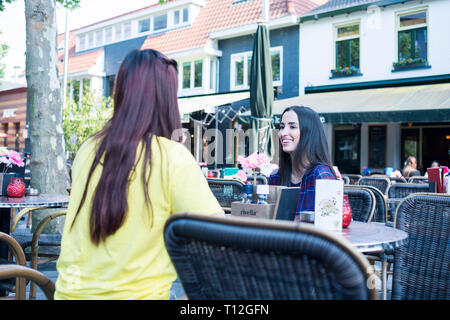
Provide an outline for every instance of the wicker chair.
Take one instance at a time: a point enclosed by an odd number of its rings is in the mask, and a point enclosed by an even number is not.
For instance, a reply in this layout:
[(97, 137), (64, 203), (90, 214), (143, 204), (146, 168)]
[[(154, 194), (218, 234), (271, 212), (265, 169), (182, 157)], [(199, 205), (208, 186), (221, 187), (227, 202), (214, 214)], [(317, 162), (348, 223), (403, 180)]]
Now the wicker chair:
[(450, 195), (424, 193), (422, 194), (412, 194), (403, 200), (398, 207), (394, 224), (396, 228), (403, 230), (409, 235), (407, 244), (395, 250), (392, 299), (450, 300), (450, 232)]
[(342, 177), (344, 177), (344, 176), (349, 178), (350, 182), (349, 184), (356, 185), (358, 185), (359, 180), (362, 178), (362, 175), (354, 174), (342, 174)]
[[(268, 184), (268, 180), (265, 176), (261, 175), (257, 175), (256, 180), (258, 185), (259, 184)], [(248, 181), (253, 181), (253, 177), (252, 175), (248, 175), (247, 178)]]
[[(36, 283), (42, 290), (46, 296), (48, 300), (53, 300), (54, 293), (55, 287), (54, 283), (46, 276), (40, 272), (36, 270), (20, 265), (0, 265), (0, 279), (7, 279), (14, 278), (24, 280), (31, 280), (31, 283)], [(20, 287), (16, 287), (17, 290), (15, 298), (18, 300), (26, 300), (26, 289), (25, 285)], [(25, 281), (22, 282), (25, 283)]]
[(363, 177), (359, 180), (358, 185), (372, 186), (377, 188), (385, 195), (387, 195), (388, 190), (391, 184), (390, 179), (385, 176), (380, 176), (369, 176)]
[(312, 300), (321, 299), (329, 300), (336, 299), (377, 299), (376, 286), (366, 284), (375, 279), (372, 267), (360, 252), (357, 252), (342, 236), (330, 234), (312, 226), (306, 226), (289, 222), (249, 218), (200, 215), (185, 213), (171, 216), (166, 223), (164, 234), (166, 247), (185, 291), (189, 299), (224, 299), (228, 300), (241, 299), (267, 300), (302, 299)]
[(424, 183), (418, 183), (414, 184), (412, 183), (408, 183), (406, 184), (395, 184), (391, 186), (388, 192), (388, 198), (404, 198), (410, 194), (415, 193), (427, 193), (429, 190), (429, 185)]
[(209, 178), (207, 179), (209, 187), (221, 206), (225, 211), (231, 211), (231, 203), (235, 201), (239, 201), (242, 193), (242, 189), (244, 185), (242, 181), (235, 179), (223, 179)]
[(345, 185), (350, 185), (350, 178), (348, 176), (344, 176), (343, 174), (342, 179), (343, 180)]
[(372, 191), (368, 189), (356, 186), (352, 186), (344, 185), (344, 192), (348, 197), (352, 211), (352, 216), (353, 220), (357, 221), (366, 222), (371, 222), (372, 218), (373, 218), (376, 206), (376, 200), (375, 196)]
[[(40, 221), (33, 234), (32, 235), (26, 234), (16, 234), (15, 232), (18, 222), (22, 216), (26, 214), (30, 211), (43, 208), (28, 208), (21, 211), (16, 217), (11, 228), (11, 235), (17, 240), (25, 254), (26, 260), (30, 260), (30, 268), (37, 270), (38, 265), (50, 262), (55, 260), (59, 257), (61, 241), (61, 234), (47, 234), (41, 238), (41, 234), (45, 227), (53, 220), (61, 216), (65, 216), (67, 212), (67, 207), (53, 212)], [(36, 298), (36, 286), (32, 281), (30, 288), (29, 299), (32, 300)], [(45, 247), (46, 249), (40, 251), (38, 247)], [(30, 252), (27, 250), (30, 246)]]
[(392, 184), (395, 183), (407, 183), (407, 180), (403, 177), (389, 177), (390, 180)]
[[(0, 259), (0, 266), (5, 265), (13, 265), (13, 263), (18, 264), (16, 265), (26, 266), (26, 260), (25, 255), (19, 243), (12, 237), (6, 233), (0, 232), (0, 241), (5, 242), (8, 246), (11, 253), (14, 258), (14, 262), (9, 260)], [(26, 283), (22, 279), (16, 278), (16, 281), (12, 280), (13, 276), (9, 278), (3, 278), (0, 281), (0, 299), (4, 299), (3, 296), (5, 296), (10, 292), (15, 292), (17, 297), (22, 297), (22, 290), (26, 287)]]
[(422, 176), (413, 176), (408, 179), (408, 183), (428, 183), (428, 177)]
[(350, 185), (352, 186), (345, 186), (347, 187), (351, 187), (365, 189), (371, 190), (374, 195), (376, 201), (375, 210), (372, 220), (371, 218), (371, 222), (386, 223), (388, 215), (388, 207), (385, 195), (382, 194), (380, 190), (374, 187), (370, 186), (356, 186)]

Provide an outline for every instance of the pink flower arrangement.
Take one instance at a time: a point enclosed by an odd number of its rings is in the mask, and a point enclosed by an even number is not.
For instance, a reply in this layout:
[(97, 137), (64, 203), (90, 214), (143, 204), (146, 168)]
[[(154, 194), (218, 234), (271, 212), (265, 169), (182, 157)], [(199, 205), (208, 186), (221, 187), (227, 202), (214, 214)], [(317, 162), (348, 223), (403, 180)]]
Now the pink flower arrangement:
[[(237, 178), (244, 182), (247, 180), (247, 174), (252, 174), (254, 178), (254, 184), (256, 184), (256, 172), (258, 171), (265, 175), (270, 175), (272, 166), (270, 162), (270, 157), (265, 154), (260, 154), (256, 152), (246, 157), (239, 156), (237, 160), (243, 169), (239, 175), (240, 176), (236, 175)], [(245, 174), (245, 180), (242, 179)]]
[(20, 154), (13, 150), (9, 150), (1, 146), (0, 151), (0, 163), (5, 163), (4, 174), (7, 170), (7, 168), (11, 168), (14, 164), (15, 165), (19, 167), (23, 167), (24, 166), (24, 162), (23, 158), (21, 158)]

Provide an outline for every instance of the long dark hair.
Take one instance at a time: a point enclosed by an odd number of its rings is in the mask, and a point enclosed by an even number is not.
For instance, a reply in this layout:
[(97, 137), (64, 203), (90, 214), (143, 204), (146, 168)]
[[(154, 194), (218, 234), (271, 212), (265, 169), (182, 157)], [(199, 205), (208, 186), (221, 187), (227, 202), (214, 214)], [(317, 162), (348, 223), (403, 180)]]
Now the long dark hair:
[(292, 106), (284, 109), (282, 116), (289, 111), (294, 111), (297, 115), (299, 123), (300, 135), (300, 139), (297, 147), (292, 156), (288, 153), (284, 152), (280, 143), (280, 185), (289, 186), (291, 179), (291, 174), (294, 166), (297, 172), (305, 174), (312, 170), (316, 165), (320, 164), (328, 166), (336, 178), (336, 175), (333, 169), (328, 150), (328, 146), (323, 127), (318, 114), (309, 107), (301, 106)]
[[(101, 176), (95, 191), (90, 218), (90, 234), (92, 242), (97, 245), (118, 230), (123, 223), (128, 206), (127, 197), (128, 186), (130, 173), (135, 170), (134, 166), (137, 158), (144, 154), (144, 159), (142, 179), (146, 203), (151, 206), (148, 190), (151, 169), (151, 146), (153, 135), (170, 139), (174, 131), (181, 128), (181, 122), (177, 97), (177, 65), (175, 61), (168, 58), (157, 51), (149, 49), (140, 51), (135, 49), (127, 55), (120, 66), (115, 84), (114, 97), (114, 112), (112, 117), (100, 131), (93, 136), (97, 143), (95, 158), (90, 169), (83, 195), (76, 214), (77, 215), (84, 204), (92, 175), (99, 162), (103, 167)], [(141, 153), (137, 156), (137, 148), (142, 141)]]

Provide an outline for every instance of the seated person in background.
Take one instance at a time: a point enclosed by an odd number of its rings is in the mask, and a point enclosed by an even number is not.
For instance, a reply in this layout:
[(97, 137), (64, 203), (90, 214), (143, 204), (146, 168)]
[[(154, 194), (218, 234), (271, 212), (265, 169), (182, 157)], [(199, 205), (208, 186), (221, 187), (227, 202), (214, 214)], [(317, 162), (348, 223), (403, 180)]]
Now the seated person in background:
[(279, 169), (269, 177), (269, 184), (293, 187), (301, 187), (300, 197), (296, 212), (297, 216), (303, 211), (315, 211), (315, 188), (317, 179), (336, 179), (332, 164), (329, 157), (328, 148), (323, 126), (317, 113), (309, 107), (300, 106), (293, 106), (287, 108), (282, 115), (279, 134), (280, 142), (280, 154)]
[(420, 176), (421, 174), (419, 170), (417, 170), (417, 161), (415, 157), (413, 156), (409, 156), (405, 162), (405, 166), (402, 172), (403, 177), (408, 178), (414, 176)]
[(71, 195), (62, 238), (60, 258), (57, 263), (58, 277), (56, 283), (55, 299), (169, 299), (171, 286), (177, 275), (165, 247), (163, 233), (165, 222), (174, 213), (189, 212), (203, 214), (223, 213), (196, 161), (189, 151), (181, 143), (181, 124), (177, 96), (177, 63), (154, 50), (134, 50), (125, 57), (118, 71), (114, 93), (114, 113), (103, 129), (87, 140), (79, 150), (73, 164), (73, 176)]

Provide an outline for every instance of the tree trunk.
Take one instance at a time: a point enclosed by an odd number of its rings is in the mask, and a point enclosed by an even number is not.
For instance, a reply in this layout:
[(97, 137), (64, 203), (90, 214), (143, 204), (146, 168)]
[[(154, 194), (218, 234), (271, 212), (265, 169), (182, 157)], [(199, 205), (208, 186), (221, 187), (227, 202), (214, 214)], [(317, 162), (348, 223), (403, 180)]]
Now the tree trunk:
[[(29, 126), (29, 131), (31, 143), (31, 186), (39, 190), (41, 194), (67, 194), (66, 185), (66, 171), (62, 119), (61, 91), (57, 67), (57, 39), (56, 6), (55, 0), (25, 0), (26, 32), (26, 68), (27, 90), (27, 102), (30, 113)], [(32, 225), (34, 230), (37, 225), (51, 210), (33, 213)], [(62, 233), (63, 219), (45, 229), (45, 233)]]

